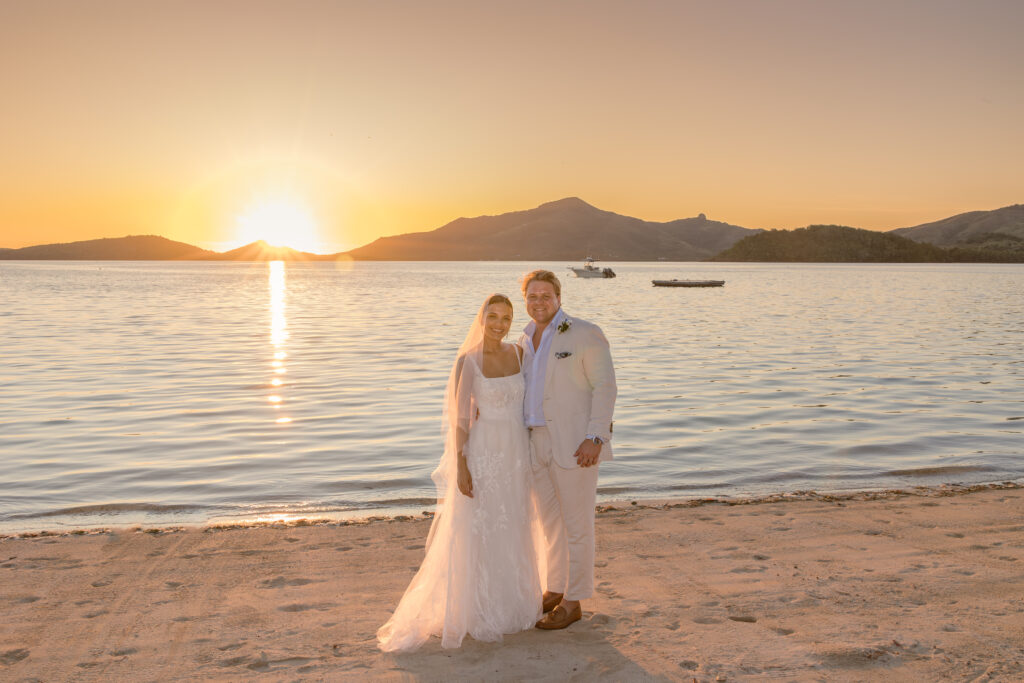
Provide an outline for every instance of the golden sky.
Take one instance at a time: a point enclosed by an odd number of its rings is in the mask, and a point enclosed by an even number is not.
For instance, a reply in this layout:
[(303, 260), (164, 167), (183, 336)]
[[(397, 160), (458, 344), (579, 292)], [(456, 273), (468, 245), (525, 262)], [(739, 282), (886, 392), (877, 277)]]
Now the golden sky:
[(0, 0), (0, 247), (154, 233), (209, 248), (234, 248), (274, 205), (316, 227), (322, 253), (357, 246), (384, 235), (433, 229), (457, 217), (502, 213), (573, 195), (607, 210), (651, 220), (668, 220), (698, 215), (753, 228), (791, 228), (821, 222), (884, 230), (1024, 201), (1024, 3), (1016, 0), (776, 0), (503, 2), (176, 0), (172, 2)]

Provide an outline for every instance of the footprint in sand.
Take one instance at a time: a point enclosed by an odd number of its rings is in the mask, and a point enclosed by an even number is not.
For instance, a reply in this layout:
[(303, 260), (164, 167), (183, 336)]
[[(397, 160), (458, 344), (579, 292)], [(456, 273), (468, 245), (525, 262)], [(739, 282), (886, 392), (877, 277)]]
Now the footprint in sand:
[(110, 651), (109, 655), (116, 657), (121, 657), (126, 656), (137, 653), (138, 649), (129, 647)]
[(28, 604), (33, 603), (41, 599), (40, 597), (36, 596), (27, 596), (25, 597), (19, 598), (15, 600), (15, 604)]
[(309, 584), (314, 582), (311, 580), (302, 578), (286, 579), (282, 576), (279, 576), (272, 579), (265, 580), (260, 583), (261, 588), (280, 588), (286, 586), (300, 586)]
[(684, 660), (678, 663), (680, 667), (686, 670), (695, 670), (699, 668), (699, 663), (693, 660)]
[(87, 619), (91, 619), (100, 616), (108, 614), (108, 610), (98, 610), (100, 611), (89, 612), (82, 616)]
[(405, 547), (406, 550), (419, 550), (424, 548), (426, 546), (423, 544), (413, 544)]
[(728, 618), (733, 621), (747, 623), (756, 623), (757, 618), (751, 615), (730, 615)]
[(96, 587), (104, 587), (110, 585), (114, 580), (110, 578), (104, 578), (98, 580), (91, 583), (91, 586)]
[(179, 587), (183, 585), (181, 582), (173, 581), (165, 581), (165, 585), (169, 588), (173, 589)]
[(224, 667), (232, 667), (240, 665), (250, 661), (251, 658), (248, 656), (240, 656), (222, 660), (218, 664), (219, 666)]
[(957, 532), (951, 532), (946, 534), (947, 537), (956, 538), (965, 538), (964, 534)]
[(291, 604), (278, 607), (278, 611), (287, 612), (299, 612), (312, 610), (327, 611), (337, 606), (333, 603), (326, 603), (304, 604), (299, 603), (295, 604)]
[(284, 541), (291, 543), (299, 542), (301, 540), (300, 539), (293, 537), (286, 537), (285, 536)]
[(715, 617), (697, 617), (693, 619), (694, 623), (707, 625), (710, 624), (714, 624), (723, 623), (723, 620)]
[(351, 546), (339, 546), (334, 549), (337, 551), (342, 552), (347, 551), (352, 549)]
[(776, 627), (771, 629), (776, 633), (780, 635), (787, 636), (792, 634), (795, 632), (794, 629), (785, 628), (781, 627)]
[(308, 658), (302, 657), (294, 657), (277, 660), (269, 660), (264, 653), (261, 653), (260, 658), (247, 665), (247, 668), (254, 671), (269, 671), (286, 666), (302, 665), (312, 661)]
[(29, 656), (30, 652), (28, 649), (20, 648), (0, 653), (0, 664), (8, 665), (12, 665), (25, 659)]

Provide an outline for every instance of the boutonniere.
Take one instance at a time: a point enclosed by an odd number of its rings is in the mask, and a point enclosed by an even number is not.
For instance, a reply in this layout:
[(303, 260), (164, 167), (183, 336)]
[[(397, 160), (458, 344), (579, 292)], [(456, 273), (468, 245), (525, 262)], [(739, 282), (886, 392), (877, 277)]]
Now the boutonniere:
[(557, 328), (558, 333), (560, 334), (564, 333), (570, 329), (571, 325), (571, 320), (566, 317), (560, 324)]

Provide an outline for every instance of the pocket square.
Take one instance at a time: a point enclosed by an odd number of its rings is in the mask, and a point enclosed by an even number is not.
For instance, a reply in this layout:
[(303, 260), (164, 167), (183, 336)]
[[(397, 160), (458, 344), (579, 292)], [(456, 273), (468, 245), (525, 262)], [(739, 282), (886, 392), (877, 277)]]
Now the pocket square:
[(572, 355), (572, 353), (568, 351), (563, 351), (559, 352), (556, 352), (554, 356), (558, 359), (562, 359), (568, 357)]

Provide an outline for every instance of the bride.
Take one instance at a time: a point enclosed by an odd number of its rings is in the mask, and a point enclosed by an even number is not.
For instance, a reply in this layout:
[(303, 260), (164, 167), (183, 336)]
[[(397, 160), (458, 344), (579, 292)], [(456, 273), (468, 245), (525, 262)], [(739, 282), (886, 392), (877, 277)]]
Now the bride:
[(532, 628), (542, 614), (540, 578), (532, 533), (532, 509), (529, 484), (529, 440), (523, 417), (524, 378), (522, 372), (522, 348), (504, 342), (514, 317), (510, 299), (503, 294), (487, 297), (458, 353), (447, 383), (443, 420), (445, 448), (439, 465), (432, 475), (438, 491), (438, 505), (428, 537), (425, 558), (391, 618), (378, 631), (379, 648), (385, 651), (413, 650), (435, 635), (440, 635), (443, 648), (459, 647), (466, 633), (480, 641), (500, 641), (503, 634)]

